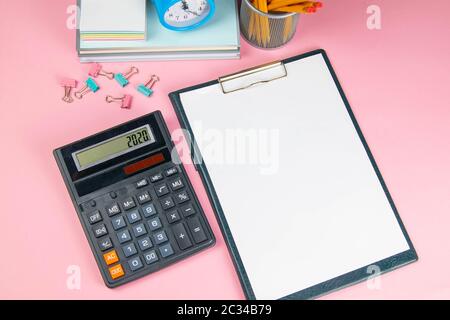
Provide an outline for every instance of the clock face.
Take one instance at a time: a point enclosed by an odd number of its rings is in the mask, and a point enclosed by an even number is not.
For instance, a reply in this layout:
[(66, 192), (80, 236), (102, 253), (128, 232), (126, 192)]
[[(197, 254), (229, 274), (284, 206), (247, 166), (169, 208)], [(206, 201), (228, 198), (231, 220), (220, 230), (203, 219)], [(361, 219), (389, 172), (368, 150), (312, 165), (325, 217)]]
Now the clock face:
[(205, 18), (209, 15), (211, 9), (209, 4), (207, 0), (183, 0), (178, 2), (172, 6), (165, 12), (164, 19), (166, 23), (174, 27), (186, 27), (191, 26), (196, 24)]

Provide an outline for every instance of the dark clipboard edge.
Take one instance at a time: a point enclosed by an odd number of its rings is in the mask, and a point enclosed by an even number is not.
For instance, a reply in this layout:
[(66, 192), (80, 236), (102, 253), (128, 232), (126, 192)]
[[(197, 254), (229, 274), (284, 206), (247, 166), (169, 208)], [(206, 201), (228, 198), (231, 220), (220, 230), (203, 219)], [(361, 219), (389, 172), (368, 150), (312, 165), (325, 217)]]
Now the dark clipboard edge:
[[(325, 61), (348, 112), (355, 128), (380, 182), (410, 249), (395, 255), (318, 284), (302, 290), (280, 298), (281, 300), (308, 299), (318, 297), (365, 280), (373, 275), (367, 272), (369, 266), (374, 265), (378, 265), (380, 274), (382, 274), (418, 260), (418, 256), (399, 214), (384, 180), (366, 141), (354, 114), (329, 60), (325, 50), (320, 49), (282, 60), (285, 64), (315, 55), (321, 54)], [(235, 243), (233, 237), (207, 169), (206, 165), (203, 161), (200, 163), (194, 163), (196, 168), (199, 173), (206, 190), (227, 246), (240, 280), (245, 295), (247, 299), (256, 299), (254, 292)], [(189, 133), (191, 137), (186, 137), (187, 141), (191, 147), (191, 155), (196, 155), (200, 154), (196, 144), (194, 135), (180, 99), (180, 94), (186, 92), (195, 90), (213, 85), (218, 84), (218, 80), (214, 80), (208, 82), (176, 91), (169, 94), (169, 97), (173, 105), (182, 129), (186, 129)]]

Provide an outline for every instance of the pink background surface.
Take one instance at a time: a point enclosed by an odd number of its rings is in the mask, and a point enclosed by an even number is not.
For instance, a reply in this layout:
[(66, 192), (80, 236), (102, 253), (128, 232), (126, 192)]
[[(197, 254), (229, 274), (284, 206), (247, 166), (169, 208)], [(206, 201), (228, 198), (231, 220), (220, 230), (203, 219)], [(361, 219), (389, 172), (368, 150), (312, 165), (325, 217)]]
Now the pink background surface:
[[(323, 47), (328, 54), (390, 190), (420, 258), (418, 262), (382, 276), (380, 290), (369, 290), (365, 282), (328, 295), (325, 299), (450, 298), (450, 240), (449, 236), (450, 216), (450, 62), (449, 21), (450, 2), (445, 0), (433, 1), (424, 6), (422, 1), (325, 1), (325, 8), (315, 16), (302, 17), (296, 37), (290, 44), (280, 50), (266, 51), (257, 50), (242, 42), (242, 59), (233, 61), (159, 62), (136, 63), (143, 73), (133, 80), (141, 80), (145, 75), (155, 73), (162, 77), (154, 96), (148, 99), (134, 93), (132, 85), (122, 91), (113, 81), (99, 79), (103, 90), (69, 106), (61, 101), (62, 92), (57, 79), (62, 76), (85, 80), (88, 65), (79, 64), (75, 50), (75, 31), (66, 28), (66, 8), (72, 1), (16, 1), (0, 1), (0, 134), (2, 141), (0, 164), (0, 219), (2, 246), (0, 262), (0, 298), (127, 299), (136, 298), (158, 299), (173, 298), (226, 299), (243, 298), (242, 290), (199, 177), (191, 167), (188, 171), (218, 239), (215, 247), (160, 272), (113, 290), (105, 287), (52, 155), (53, 149), (144, 114), (161, 109), (172, 131), (179, 126), (167, 96), (169, 92), (245, 68)], [(135, 95), (134, 108), (128, 111), (104, 103), (105, 94), (117, 94), (123, 91)], [(371, 4), (380, 5), (382, 12), (382, 30), (369, 31), (366, 26), (366, 9)], [(81, 290), (70, 290), (66, 287), (67, 269), (71, 264), (81, 267)], [(116, 63), (104, 66), (111, 71), (125, 71), (131, 63)]]

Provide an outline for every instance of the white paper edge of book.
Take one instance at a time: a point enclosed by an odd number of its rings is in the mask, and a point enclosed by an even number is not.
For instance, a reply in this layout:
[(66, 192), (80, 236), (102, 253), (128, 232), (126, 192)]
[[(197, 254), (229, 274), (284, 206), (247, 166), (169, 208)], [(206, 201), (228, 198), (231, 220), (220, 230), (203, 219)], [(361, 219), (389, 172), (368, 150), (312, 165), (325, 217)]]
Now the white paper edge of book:
[(209, 52), (187, 53), (184, 52), (180, 53), (164, 53), (138, 54), (116, 55), (109, 55), (101, 56), (103, 55), (87, 56), (80, 56), (80, 62), (84, 63), (91, 62), (113, 62), (136, 61), (159, 61), (182, 60), (194, 60), (227, 59), (238, 59), (240, 55), (239, 51), (230, 51), (228, 52)]
[[(277, 299), (374, 263), (410, 249), (362, 144), (322, 55), (316, 55), (286, 64), (289, 77), (228, 94), (223, 94), (218, 84), (181, 94), (181, 100), (206, 164), (256, 297), (260, 299)], [(226, 145), (232, 137), (225, 134), (229, 129), (237, 130), (251, 142), (249, 147), (243, 147), (235, 153), (232, 149), (215, 149), (217, 143)], [(251, 164), (237, 163), (236, 159), (249, 155), (250, 149), (265, 156)], [(220, 159), (225, 159), (227, 164), (220, 164)]]
[(146, 0), (81, 0), (80, 27), (80, 33), (90, 32), (107, 33), (105, 32), (116, 33), (133, 32), (145, 34), (146, 28)]

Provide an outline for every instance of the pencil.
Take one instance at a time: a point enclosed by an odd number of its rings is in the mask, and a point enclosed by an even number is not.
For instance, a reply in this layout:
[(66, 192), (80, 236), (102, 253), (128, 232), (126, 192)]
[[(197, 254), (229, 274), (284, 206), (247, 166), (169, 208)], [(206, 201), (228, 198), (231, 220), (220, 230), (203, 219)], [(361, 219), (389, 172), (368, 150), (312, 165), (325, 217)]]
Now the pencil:
[[(291, 15), (280, 19), (284, 19), (284, 25), (281, 26), (281, 31), (277, 24), (271, 24), (269, 17), (253, 10), (249, 10), (248, 33), (249, 40), (250, 40), (262, 47), (267, 47), (271, 41), (272, 36), (272, 27), (277, 37), (283, 37), (283, 42), (286, 42), (291, 34), (294, 23), (294, 16)], [(249, 0), (250, 4), (257, 10), (263, 13), (278, 13), (283, 12), (287, 13), (310, 14), (315, 12), (323, 6), (322, 2), (314, 1), (284, 0)]]

